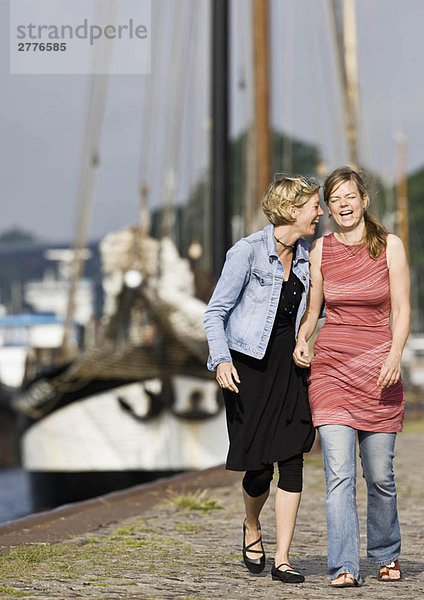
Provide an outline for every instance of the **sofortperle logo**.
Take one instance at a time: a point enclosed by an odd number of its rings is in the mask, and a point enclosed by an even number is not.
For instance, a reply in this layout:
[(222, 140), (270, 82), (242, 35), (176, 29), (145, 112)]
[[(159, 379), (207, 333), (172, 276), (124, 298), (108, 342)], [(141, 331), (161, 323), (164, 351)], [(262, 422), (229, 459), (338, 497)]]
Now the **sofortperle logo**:
[(148, 33), (146, 25), (142, 24), (134, 24), (133, 19), (129, 19), (128, 24), (108, 25), (103, 27), (97, 24), (89, 24), (88, 19), (83, 19), (82, 24), (75, 26), (67, 24), (59, 25), (33, 24), (35, 23), (23, 24), (16, 25), (17, 40), (26, 40), (51, 42), (56, 41), (65, 41), (75, 39), (84, 39), (89, 40), (91, 46), (97, 40), (102, 38), (111, 40), (118, 39), (127, 39), (131, 40), (136, 38), (142, 40), (147, 39)]

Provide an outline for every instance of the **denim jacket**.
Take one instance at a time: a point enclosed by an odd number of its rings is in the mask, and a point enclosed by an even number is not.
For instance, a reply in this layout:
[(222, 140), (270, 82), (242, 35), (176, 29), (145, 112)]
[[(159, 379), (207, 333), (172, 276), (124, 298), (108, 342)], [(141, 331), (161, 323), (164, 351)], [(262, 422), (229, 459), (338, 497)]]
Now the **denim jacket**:
[[(270, 224), (260, 231), (240, 240), (228, 251), (222, 272), (204, 315), (204, 324), (209, 346), (208, 369), (215, 370), (220, 362), (231, 360), (230, 348), (261, 360), (265, 354), (276, 315), (284, 273), (282, 264), (278, 257), (274, 234), (274, 226)], [(306, 300), (309, 289), (309, 243), (301, 237), (297, 242), (292, 268), (294, 273), (303, 285), (301, 300), (296, 318), (295, 327), (296, 337), (300, 323), (306, 308)]]

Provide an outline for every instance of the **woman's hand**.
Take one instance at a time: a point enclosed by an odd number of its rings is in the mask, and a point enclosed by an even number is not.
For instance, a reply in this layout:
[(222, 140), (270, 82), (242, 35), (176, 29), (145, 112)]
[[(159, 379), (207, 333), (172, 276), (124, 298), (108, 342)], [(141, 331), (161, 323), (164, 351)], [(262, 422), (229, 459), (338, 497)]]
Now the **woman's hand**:
[(296, 365), (302, 368), (307, 368), (310, 366), (309, 353), (309, 348), (308, 343), (304, 340), (298, 340), (296, 346), (293, 352), (293, 359)]
[(238, 384), (240, 381), (237, 371), (232, 362), (222, 362), (218, 364), (217, 369), (216, 379), (221, 388), (230, 390), (236, 393), (239, 391), (234, 382), (234, 379)]
[(398, 382), (400, 377), (401, 371), (400, 360), (400, 356), (394, 356), (389, 353), (384, 361), (380, 371), (380, 374), (378, 379), (377, 384), (383, 388), (386, 388), (393, 385)]

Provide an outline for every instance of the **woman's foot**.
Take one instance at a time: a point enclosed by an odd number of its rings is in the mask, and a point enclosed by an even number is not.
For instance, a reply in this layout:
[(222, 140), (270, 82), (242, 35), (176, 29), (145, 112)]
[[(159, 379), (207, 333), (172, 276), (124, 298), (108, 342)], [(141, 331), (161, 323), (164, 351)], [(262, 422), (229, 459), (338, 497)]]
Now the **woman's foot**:
[(359, 585), (358, 582), (351, 573), (341, 573), (337, 578), (331, 581), (331, 585), (334, 587), (338, 587), (342, 588), (347, 587), (356, 587)]
[(243, 523), (243, 559), (246, 566), (250, 572), (258, 574), (262, 572), (265, 566), (265, 554), (263, 546), (259, 522), (256, 526), (249, 527), (245, 519)]
[(387, 581), (389, 582), (398, 581), (402, 578), (402, 575), (398, 560), (396, 560), (388, 564), (381, 566), (379, 572), (379, 581)]
[(271, 572), (272, 578), (274, 580), (279, 580), (285, 583), (303, 583), (306, 578), (297, 571), (288, 563), (281, 563), (277, 566), (273, 565)]

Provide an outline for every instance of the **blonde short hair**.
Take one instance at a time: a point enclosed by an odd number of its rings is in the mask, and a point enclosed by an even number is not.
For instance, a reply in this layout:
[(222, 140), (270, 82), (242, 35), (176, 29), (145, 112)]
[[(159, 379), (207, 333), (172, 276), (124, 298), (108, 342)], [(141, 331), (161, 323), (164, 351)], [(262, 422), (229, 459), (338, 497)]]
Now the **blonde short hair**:
[(311, 197), (319, 192), (320, 185), (312, 178), (298, 177), (287, 177), (283, 176), (280, 178), (275, 178), (268, 188), (263, 197), (262, 202), (262, 209), (269, 221), (275, 226), (290, 224), (295, 221), (289, 211), (290, 207), (295, 207), (299, 208), (305, 205), (309, 201)]

